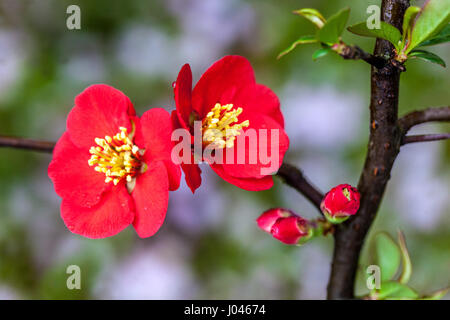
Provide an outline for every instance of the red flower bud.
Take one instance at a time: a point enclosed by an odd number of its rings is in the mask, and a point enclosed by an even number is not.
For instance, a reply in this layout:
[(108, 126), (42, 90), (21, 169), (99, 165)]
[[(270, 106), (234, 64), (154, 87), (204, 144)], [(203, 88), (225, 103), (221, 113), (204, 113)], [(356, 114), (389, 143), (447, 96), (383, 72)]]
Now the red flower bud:
[(356, 214), (359, 208), (360, 204), (360, 194), (357, 189), (348, 184), (342, 184), (337, 186), (332, 189), (327, 193), (322, 201), (321, 205), (321, 209), (325, 216), (330, 222), (335, 223), (340, 223), (347, 219), (350, 216)]
[(278, 219), (282, 218), (286, 218), (295, 215), (292, 211), (281, 208), (276, 208), (274, 209), (270, 209), (261, 214), (261, 216), (256, 220), (259, 227), (263, 230), (269, 233), (271, 233), (272, 226), (273, 226)]
[(312, 230), (309, 228), (307, 220), (297, 216), (290, 216), (292, 217), (282, 218), (278, 219), (272, 227), (271, 233), (273, 237), (286, 244), (301, 244), (312, 236)]

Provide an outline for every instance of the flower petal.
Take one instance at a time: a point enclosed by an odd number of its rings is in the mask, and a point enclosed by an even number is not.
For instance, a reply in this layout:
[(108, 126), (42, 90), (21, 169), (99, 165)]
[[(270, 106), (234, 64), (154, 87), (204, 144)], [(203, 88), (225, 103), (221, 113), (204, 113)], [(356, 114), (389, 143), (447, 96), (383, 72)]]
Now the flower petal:
[(255, 79), (253, 70), (248, 60), (241, 56), (227, 56), (214, 63), (202, 76), (193, 90), (192, 99), (193, 109), (203, 118), (216, 103), (227, 103), (237, 92), (241, 88), (249, 85), (255, 83)]
[(210, 166), (219, 176), (227, 182), (232, 184), (242, 189), (250, 191), (259, 191), (266, 190), (270, 189), (273, 185), (273, 179), (270, 175), (259, 179), (253, 178), (238, 178), (231, 176), (224, 171), (223, 165), (218, 165), (214, 164)]
[(132, 129), (131, 124), (130, 117), (136, 115), (133, 106), (127, 96), (120, 91), (107, 85), (101, 84), (97, 84), (89, 87), (75, 98), (75, 105), (69, 114), (67, 120), (67, 129), (74, 144), (79, 147), (84, 148), (89, 148), (95, 144), (95, 138), (103, 138), (107, 135), (112, 136), (120, 132), (119, 127), (126, 127), (130, 133)]
[(284, 128), (284, 118), (281, 112), (279, 99), (271, 89), (263, 85), (254, 83), (256, 84), (250, 84), (237, 92), (236, 96), (229, 103), (233, 103), (237, 107), (241, 107), (243, 110), (242, 114), (239, 116), (239, 120), (245, 120), (248, 113), (261, 113), (266, 115), (278, 122), (280, 126)]
[[(265, 115), (256, 113), (252, 114), (248, 113), (247, 119), (251, 125), (243, 131), (248, 134), (249, 138), (245, 138), (245, 148), (238, 147), (244, 140), (244, 133), (237, 137), (233, 150), (233, 158), (227, 157), (227, 152), (224, 152), (224, 161), (223, 168), (228, 175), (240, 178), (261, 178), (269, 174), (273, 174), (277, 172), (283, 161), (284, 156), (289, 146), (289, 140), (283, 128), (280, 124), (271, 118)], [(278, 141), (272, 141), (272, 130), (278, 130)], [(271, 170), (272, 172), (263, 172), (263, 168), (267, 171)], [(265, 149), (260, 148), (260, 146), (265, 147)], [(272, 154), (272, 149), (276, 153)], [(254, 134), (249, 134), (254, 131)], [(271, 168), (274, 165), (276, 166)]]
[(144, 160), (147, 164), (158, 161), (163, 161), (167, 169), (169, 180), (170, 190), (172, 191), (179, 188), (181, 177), (181, 170), (179, 166), (172, 161), (171, 156), (173, 145), (171, 138), (172, 130), (172, 123), (170, 114), (165, 110), (161, 108), (154, 108), (145, 112), (138, 122), (136, 120), (136, 130), (135, 143), (145, 149)]
[(94, 168), (88, 165), (88, 161), (91, 155), (87, 150), (80, 149), (73, 144), (67, 132), (58, 140), (53, 153), (53, 158), (48, 169), (48, 175), (53, 182), (56, 193), (67, 201), (82, 207), (92, 207), (98, 203), (103, 192), (110, 188), (110, 185), (105, 183), (105, 174), (94, 171)]
[(164, 222), (168, 206), (169, 190), (168, 174), (165, 165), (159, 161), (150, 164), (146, 172), (138, 176), (136, 180), (136, 185), (131, 195), (135, 202), (135, 207), (136, 213), (133, 225), (139, 237), (144, 238), (149, 237), (156, 233)]
[(191, 189), (192, 193), (195, 193), (195, 190), (200, 187), (202, 179), (201, 178), (201, 169), (200, 169), (198, 164), (194, 164), (193, 161), (193, 157), (192, 159), (191, 164), (187, 164), (181, 163), (181, 167), (185, 175), (185, 179), (188, 186)]
[(176, 110), (179, 120), (183, 127), (187, 128), (189, 125), (189, 121), (192, 110), (192, 101), (191, 97), (192, 93), (192, 73), (189, 64), (185, 64), (180, 71), (176, 80), (174, 90), (175, 100), (176, 106)]
[(100, 201), (96, 206), (88, 208), (79, 206), (70, 201), (63, 199), (61, 206), (61, 216), (68, 229), (72, 232), (90, 238), (103, 238), (115, 235), (130, 225), (134, 218), (133, 205), (130, 197), (123, 184), (115, 187), (108, 192), (104, 193)]

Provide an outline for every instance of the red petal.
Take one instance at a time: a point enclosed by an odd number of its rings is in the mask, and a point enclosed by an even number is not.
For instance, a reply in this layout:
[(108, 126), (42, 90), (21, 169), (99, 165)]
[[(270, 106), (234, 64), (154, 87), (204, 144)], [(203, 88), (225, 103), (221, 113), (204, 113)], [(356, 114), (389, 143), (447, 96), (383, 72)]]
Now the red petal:
[(74, 233), (90, 238), (103, 238), (115, 235), (130, 225), (134, 218), (133, 207), (130, 197), (123, 184), (122, 184), (103, 194), (100, 202), (95, 206), (90, 208), (80, 207), (64, 198), (61, 205), (61, 216), (69, 230)]
[(80, 149), (73, 144), (67, 132), (62, 136), (57, 143), (53, 153), (53, 158), (48, 169), (48, 175), (53, 182), (56, 193), (67, 201), (82, 207), (90, 207), (96, 205), (100, 200), (100, 195), (111, 186), (105, 183), (105, 174), (94, 171), (94, 168), (88, 165), (88, 161), (91, 156), (87, 150)]
[(192, 95), (192, 102), (194, 110), (203, 118), (216, 103), (220, 103), (224, 104), (230, 101), (241, 88), (255, 83), (254, 72), (248, 60), (240, 56), (226, 56), (213, 64), (202, 76), (194, 88)]
[[(240, 141), (244, 138), (243, 134), (236, 139), (236, 143), (233, 149), (234, 152), (232, 162), (235, 164), (230, 164), (229, 158), (226, 157), (226, 152), (225, 152), (223, 168), (228, 175), (240, 178), (261, 178), (268, 174), (267, 173), (263, 174), (261, 170), (265, 168), (269, 169), (272, 165), (273, 159), (271, 147), (273, 142), (278, 157), (278, 165), (276, 168), (272, 168), (274, 173), (278, 170), (282, 163), (285, 154), (289, 146), (289, 140), (283, 128), (273, 119), (265, 115), (255, 113), (251, 114), (248, 113), (247, 119), (249, 120), (250, 126), (244, 130), (245, 132), (250, 129), (256, 130), (257, 137), (257, 141), (255, 142), (256, 148), (252, 148), (252, 143), (249, 143), (248, 138), (246, 138), (245, 148), (244, 163), (238, 164), (239, 159), (238, 155), (241, 150), (238, 146)], [(272, 130), (278, 130), (279, 134), (279, 140), (272, 142), (271, 135)], [(264, 144), (264, 140), (267, 150), (260, 150), (260, 144)], [(260, 129), (266, 129), (266, 138), (261, 134)], [(252, 157), (256, 157), (256, 163), (252, 159)], [(264, 153), (267, 159), (262, 158)], [(241, 159), (239, 162), (243, 162)]]
[(168, 177), (165, 165), (161, 162), (152, 162), (146, 172), (136, 178), (136, 185), (132, 193), (132, 196), (135, 202), (136, 216), (133, 225), (139, 237), (144, 238), (149, 237), (156, 233), (163, 223), (168, 208), (169, 188)]
[(75, 98), (75, 105), (69, 114), (67, 120), (67, 129), (74, 144), (79, 147), (89, 148), (95, 144), (95, 138), (103, 138), (107, 135), (112, 136), (120, 132), (119, 127), (125, 127), (131, 132), (130, 116), (135, 116), (135, 111), (128, 97), (118, 90), (107, 85), (99, 84), (90, 86)]
[(171, 141), (172, 127), (172, 123), (170, 115), (167, 111), (161, 108), (154, 108), (145, 112), (138, 122), (136, 120), (136, 130), (135, 143), (145, 149), (144, 160), (147, 164), (157, 161), (163, 161), (166, 166), (169, 178), (170, 190), (175, 190), (179, 188), (181, 177), (181, 168), (171, 160), (171, 154), (173, 146), (173, 142)]
[(180, 121), (184, 128), (189, 126), (189, 121), (192, 110), (192, 101), (191, 97), (192, 93), (192, 73), (189, 64), (185, 64), (180, 71), (176, 80), (175, 85), (174, 92), (175, 96), (176, 110)]
[(279, 99), (271, 89), (261, 84), (249, 84), (249, 85), (241, 89), (229, 103), (233, 103), (236, 108), (240, 106), (243, 110), (243, 113), (239, 116), (239, 120), (245, 120), (248, 114), (261, 113), (266, 115), (278, 122), (280, 126), (284, 128), (284, 118), (281, 112)]
[(258, 179), (254, 178), (238, 178), (228, 175), (224, 170), (222, 165), (217, 165), (215, 164), (210, 166), (221, 178), (230, 183), (242, 189), (250, 191), (259, 191), (266, 190), (270, 189), (273, 185), (273, 180), (272, 176), (266, 176), (262, 178)]
[(202, 179), (201, 178), (201, 170), (198, 165), (193, 163), (193, 157), (192, 159), (191, 164), (181, 164), (181, 167), (185, 175), (185, 179), (188, 186), (191, 190), (193, 194), (195, 191), (201, 184)]

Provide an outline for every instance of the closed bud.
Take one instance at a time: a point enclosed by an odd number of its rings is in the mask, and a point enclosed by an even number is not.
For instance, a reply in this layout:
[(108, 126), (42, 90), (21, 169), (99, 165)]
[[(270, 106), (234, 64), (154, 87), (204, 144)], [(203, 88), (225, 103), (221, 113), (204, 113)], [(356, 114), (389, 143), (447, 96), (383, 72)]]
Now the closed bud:
[(360, 204), (360, 194), (357, 189), (348, 184), (342, 184), (335, 187), (328, 192), (323, 199), (321, 205), (321, 209), (328, 221), (335, 224), (343, 222), (358, 211)]
[(292, 217), (282, 218), (278, 219), (272, 227), (271, 233), (273, 237), (282, 242), (286, 244), (295, 244), (299, 245), (302, 244), (311, 238), (313, 234), (313, 230), (309, 227), (308, 221), (298, 216), (290, 216)]
[(274, 209), (270, 209), (261, 214), (261, 216), (256, 220), (259, 227), (263, 230), (269, 233), (271, 233), (272, 227), (278, 219), (282, 218), (286, 218), (294, 215), (295, 214), (291, 211), (286, 209), (280, 208), (276, 208)]

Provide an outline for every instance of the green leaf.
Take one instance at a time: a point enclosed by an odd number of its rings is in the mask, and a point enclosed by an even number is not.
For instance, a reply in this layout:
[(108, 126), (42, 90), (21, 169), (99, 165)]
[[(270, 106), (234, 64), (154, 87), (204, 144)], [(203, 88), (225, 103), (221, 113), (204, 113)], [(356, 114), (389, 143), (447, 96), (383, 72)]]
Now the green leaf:
[(314, 35), (306, 35), (308, 36), (303, 36), (301, 37), (290, 45), (288, 48), (283, 51), (278, 55), (277, 59), (279, 59), (283, 56), (294, 50), (297, 45), (302, 44), (309, 44), (318, 42)]
[(398, 231), (398, 243), (399, 243), (402, 256), (402, 272), (399, 279), (399, 283), (406, 284), (409, 280), (412, 274), (412, 266), (404, 235), (401, 231)]
[(381, 280), (384, 281), (391, 280), (395, 275), (397, 271), (400, 266), (401, 258), (401, 253), (400, 249), (393, 239), (386, 233), (380, 233), (376, 235), (375, 242), (376, 264), (380, 267), (381, 271)]
[(408, 58), (417, 58), (440, 65), (445, 68), (446, 64), (444, 60), (435, 54), (424, 50), (413, 50), (413, 51), (409, 53)]
[(331, 44), (337, 43), (339, 40), (339, 38), (344, 30), (349, 17), (350, 9), (348, 7), (341, 10), (329, 18), (321, 29), (319, 29), (317, 33), (318, 37), (318, 40), (324, 43)]
[(439, 300), (441, 299), (449, 292), (450, 288), (449, 286), (449, 288), (445, 288), (437, 291), (427, 296), (422, 297), (421, 300)]
[(405, 285), (395, 281), (381, 282), (381, 288), (378, 290), (377, 297), (378, 300), (389, 299), (417, 299), (418, 295), (413, 289)]
[(426, 46), (430, 46), (442, 43), (449, 42), (450, 40), (450, 24), (447, 24), (442, 31), (435, 36), (430, 39), (420, 43), (418, 46), (419, 47)]
[(314, 24), (318, 29), (322, 28), (326, 21), (325, 19), (319, 11), (315, 9), (309, 8), (304, 8), (302, 9), (293, 11), (293, 13), (302, 16), (307, 19)]
[(325, 47), (317, 50), (313, 53), (312, 58), (314, 61), (325, 56), (333, 50), (329, 47)]
[(416, 47), (422, 42), (427, 40), (431, 38), (436, 34), (440, 32), (449, 22), (450, 16), (450, 5), (449, 0), (428, 0), (424, 5), (419, 16), (417, 18), (412, 31), (411, 40), (405, 53), (409, 52)]
[(402, 37), (401, 33), (398, 29), (391, 25), (382, 21), (381, 20), (379, 29), (369, 29), (366, 22), (364, 22), (348, 27), (348, 30), (353, 33), (362, 36), (368, 37), (381, 38), (387, 40), (392, 43), (397, 50), (399, 50), (399, 43)]
[(403, 23), (403, 43), (406, 40), (410, 41), (411, 36), (411, 32), (414, 22), (415, 19), (418, 13), (420, 12), (421, 8), (416, 6), (410, 6), (406, 11), (404, 16)]

